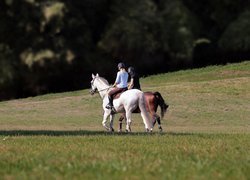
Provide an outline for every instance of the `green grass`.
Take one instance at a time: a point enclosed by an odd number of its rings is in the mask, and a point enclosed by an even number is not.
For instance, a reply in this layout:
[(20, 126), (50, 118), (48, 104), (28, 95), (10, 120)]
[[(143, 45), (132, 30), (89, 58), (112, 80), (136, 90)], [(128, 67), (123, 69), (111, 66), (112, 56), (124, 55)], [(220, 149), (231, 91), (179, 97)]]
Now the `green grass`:
[(245, 77), (249, 77), (250, 75), (250, 68), (249, 61), (244, 61), (246, 62), (238, 63), (237, 65), (233, 64), (230, 64), (225, 66), (219, 65), (221, 66), (211, 66), (203, 68), (188, 70), (183, 70), (171, 73), (165, 74), (161, 74), (152, 76), (145, 78), (143, 82), (151, 86), (153, 84), (157, 86), (161, 84), (165, 85), (175, 83), (173, 84), (184, 82), (194, 82), (209, 81), (221, 79), (227, 79)]
[(3, 179), (10, 179), (18, 177), (20, 179), (58, 179), (62, 178), (67, 179), (80, 179), (84, 178), (99, 179), (245, 179), (249, 178), (250, 173), (249, 160), (250, 135), (242, 134), (212, 134), (186, 133), (154, 134), (150, 135), (142, 133), (134, 133), (130, 135), (122, 134), (123, 135), (94, 132), (78, 132), (79, 134), (52, 135), (24, 136), (7, 136), (5, 140), (1, 139), (0, 174)]
[[(152, 134), (145, 134), (142, 121), (139, 115), (133, 115), (132, 134), (105, 132), (101, 125), (102, 117), (101, 100), (98, 95), (93, 96), (89, 95), (88, 90), (53, 94), (11, 101), (0, 102), (0, 179), (131, 179), (250, 179), (250, 172), (250, 140), (250, 61), (222, 66), (213, 66), (205, 68), (181, 71), (142, 78), (141, 84), (144, 91), (159, 91), (171, 107), (162, 121), (164, 132), (159, 134), (156, 126)], [(115, 129), (118, 125), (116, 116)]]

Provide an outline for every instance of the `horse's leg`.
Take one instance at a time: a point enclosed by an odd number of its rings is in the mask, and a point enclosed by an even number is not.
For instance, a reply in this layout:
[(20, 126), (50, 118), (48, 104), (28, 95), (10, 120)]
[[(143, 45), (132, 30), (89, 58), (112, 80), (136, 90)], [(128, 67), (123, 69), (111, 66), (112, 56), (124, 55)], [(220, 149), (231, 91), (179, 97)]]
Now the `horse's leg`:
[(107, 119), (109, 115), (110, 114), (105, 111), (103, 116), (103, 120), (102, 123), (103, 127), (107, 130), (109, 130), (109, 127), (106, 125)]
[(157, 114), (155, 113), (154, 112), (152, 116), (152, 120), (153, 128), (157, 120)]
[(113, 132), (114, 131), (113, 126), (113, 120), (115, 115), (113, 114), (111, 114), (110, 117), (110, 126), (109, 131)]
[(139, 100), (138, 104), (141, 112), (141, 116), (143, 120), (143, 122), (145, 126), (145, 130), (148, 132), (153, 130), (153, 126), (151, 118), (149, 113), (146, 108), (146, 104), (144, 103), (147, 103), (144, 98), (144, 93), (143, 93), (139, 95)]
[[(158, 128), (160, 132), (163, 130), (161, 126), (160, 115), (159, 117), (156, 113), (154, 116), (154, 118), (157, 122), (158, 124)], [(155, 124), (155, 123), (154, 122), (154, 124)]]
[(129, 110), (127, 110), (126, 113), (126, 132), (131, 132), (131, 127), (130, 127), (132, 122), (131, 118), (132, 112)]
[(122, 122), (124, 118), (125, 120), (125, 116), (126, 116), (124, 112), (120, 117), (119, 119), (119, 123), (118, 132), (122, 132)]

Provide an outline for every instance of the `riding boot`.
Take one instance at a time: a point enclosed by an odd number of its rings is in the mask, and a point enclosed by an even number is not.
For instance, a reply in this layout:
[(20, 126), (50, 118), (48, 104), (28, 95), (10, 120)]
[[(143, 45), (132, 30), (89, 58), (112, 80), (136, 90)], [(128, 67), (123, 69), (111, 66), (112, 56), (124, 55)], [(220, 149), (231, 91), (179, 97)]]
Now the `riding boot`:
[(107, 109), (112, 109), (113, 107), (113, 98), (110, 96), (108, 96), (109, 102), (106, 106)]

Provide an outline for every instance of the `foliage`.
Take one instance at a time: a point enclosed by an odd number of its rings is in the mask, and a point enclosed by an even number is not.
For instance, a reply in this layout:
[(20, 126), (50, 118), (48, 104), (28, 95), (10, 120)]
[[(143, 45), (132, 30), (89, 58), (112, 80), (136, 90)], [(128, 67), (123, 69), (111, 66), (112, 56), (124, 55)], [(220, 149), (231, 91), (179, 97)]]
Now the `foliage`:
[(196, 38), (198, 38), (199, 31), (199, 23), (196, 18), (188, 8), (180, 1), (164, 1), (162, 4), (163, 8), (161, 12), (162, 17), (161, 30), (162, 37), (163, 47), (165, 51), (170, 53), (173, 60), (178, 62), (178, 60), (183, 60), (185, 64), (192, 59), (193, 44)]
[(222, 36), (219, 42), (219, 45), (224, 49), (234, 51), (249, 51), (250, 47), (250, 23), (248, 20), (250, 17), (250, 11), (245, 11), (240, 14), (237, 20), (233, 21), (229, 26)]
[(250, 7), (248, 1), (240, 0), (236, 1), (230, 0), (223, 0), (219, 2), (215, 0), (207, 1), (203, 0), (198, 2), (193, 0), (140, 0), (136, 1), (128, 0), (86, 0), (80, 1), (60, 0), (22, 0), (18, 1), (10, 0), (1, 0), (0, 5), (0, 84), (1, 88), (0, 99), (23, 97), (51, 92), (65, 91), (87, 87), (89, 73), (98, 72), (113, 80), (115, 73), (113, 69), (118, 61), (124, 61), (128, 65), (136, 66), (141, 75), (146, 75), (164, 72), (177, 69), (223, 63), (231, 61), (241, 61), (249, 58), (249, 15)]

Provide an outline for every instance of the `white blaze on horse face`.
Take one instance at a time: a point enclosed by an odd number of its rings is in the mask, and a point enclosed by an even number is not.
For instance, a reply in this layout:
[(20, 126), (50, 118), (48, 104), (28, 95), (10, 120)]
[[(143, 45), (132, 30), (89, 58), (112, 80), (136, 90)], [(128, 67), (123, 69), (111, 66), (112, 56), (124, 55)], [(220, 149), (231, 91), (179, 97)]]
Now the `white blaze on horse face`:
[(93, 81), (95, 80), (92, 80), (91, 83), (91, 89), (94, 90), (95, 88), (93, 83), (95, 83)]
[(93, 73), (92, 75), (91, 88), (91, 89), (94, 95), (95, 90), (96, 92), (97, 86), (95, 84), (97, 83), (95, 81), (96, 77)]

